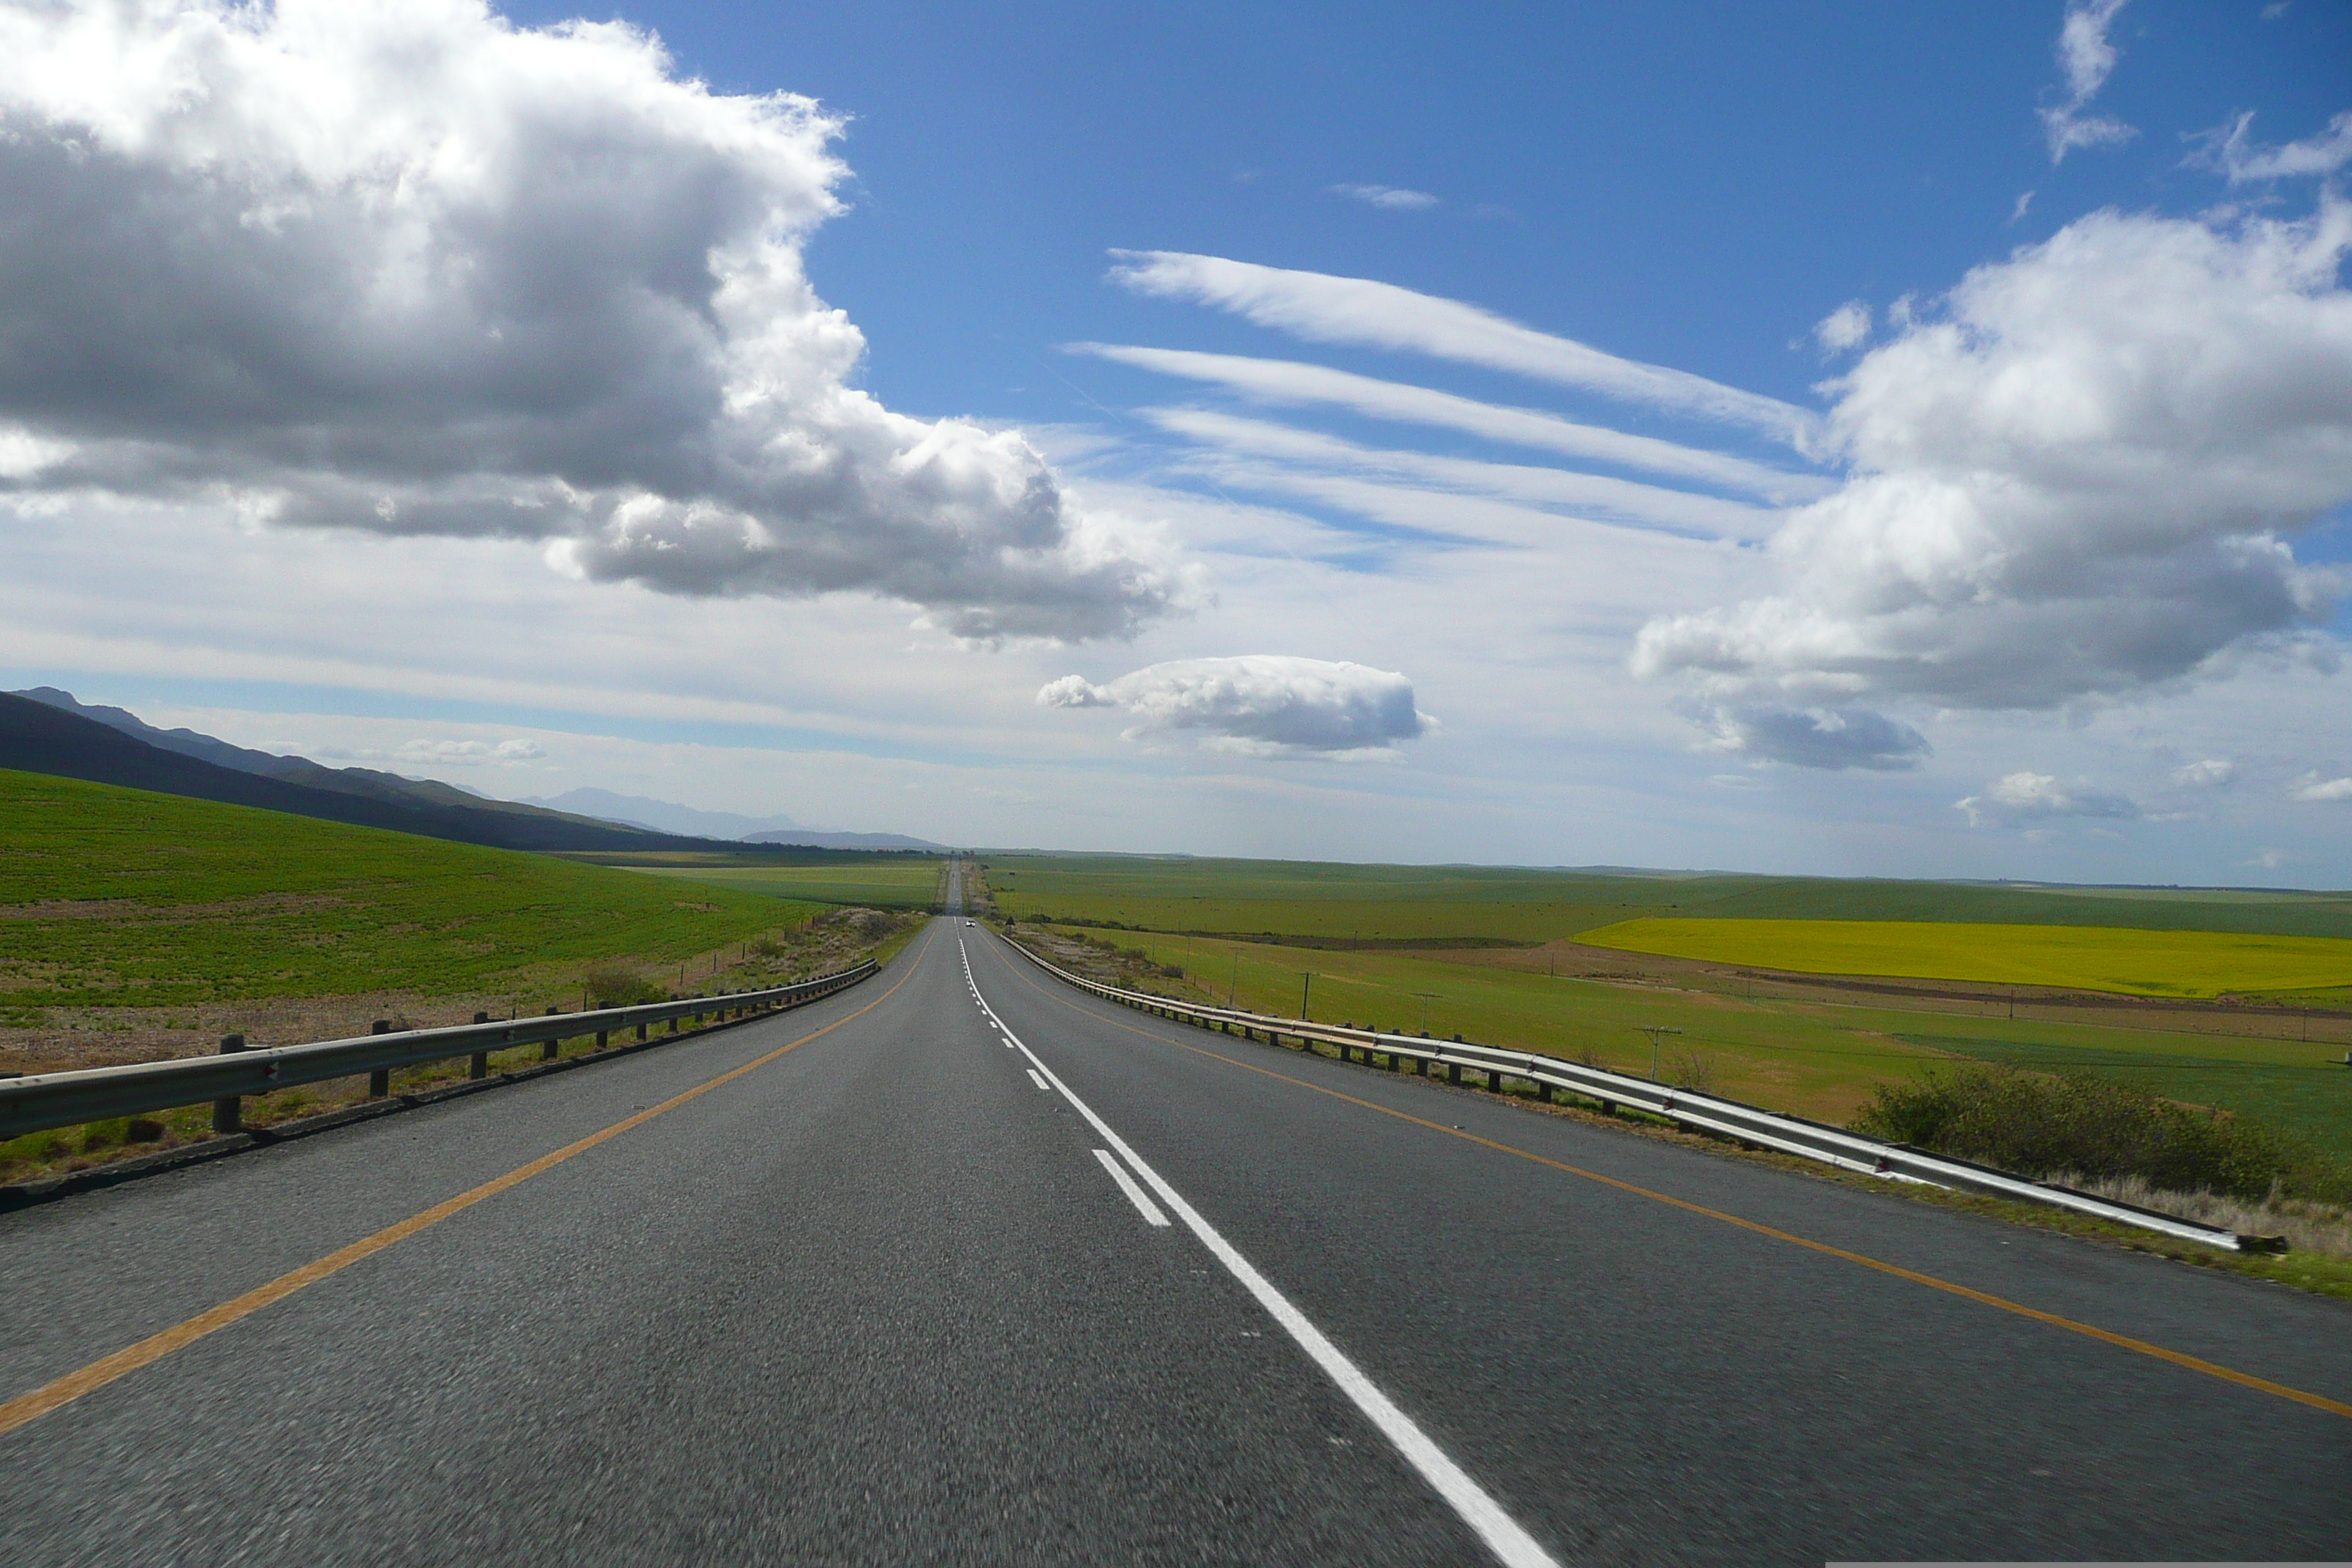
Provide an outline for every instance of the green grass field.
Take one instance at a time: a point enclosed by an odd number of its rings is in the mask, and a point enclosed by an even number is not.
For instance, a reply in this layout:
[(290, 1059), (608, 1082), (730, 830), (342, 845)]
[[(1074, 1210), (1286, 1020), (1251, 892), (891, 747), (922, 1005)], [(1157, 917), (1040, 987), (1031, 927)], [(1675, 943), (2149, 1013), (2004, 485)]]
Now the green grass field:
[(1363, 866), (1324, 863), (995, 853), (987, 858), (989, 885), (1002, 909), (1023, 919), (1058, 914), (1164, 931), (1393, 942), (1412, 938), (1541, 942), (1640, 918), (1915, 921), (2048, 926), (2106, 926), (2352, 939), (2352, 895), (2278, 890), (2150, 889), (2050, 889), (2005, 885), (1455, 867)]
[(526, 967), (589, 962), (617, 955), (671, 961), (803, 921), (820, 906), (725, 888), (681, 885), (537, 855), (485, 848), (56, 777), (0, 770), (0, 1009), (18, 1025), (43, 1006), (144, 1005), (390, 990), (430, 994), (461, 993)]
[[(1643, 917), (1581, 933), (1578, 940), (1590, 945), (1707, 962), (1821, 974), (1896, 976), (2107, 991), (2137, 995), (2210, 998), (2231, 993), (2316, 991), (2352, 985), (2352, 939), (2219, 931), (2151, 931), (2088, 924), (2069, 928), (1982, 923)], [(2095, 918), (2105, 908), (2086, 902), (2085, 913)]]
[[(1706, 1076), (1719, 1093), (1839, 1121), (1864, 1104), (1876, 1082), (1910, 1079), (1956, 1058), (2002, 1060), (2127, 1079), (2178, 1099), (2261, 1115), (2341, 1155), (2352, 1155), (2352, 1070), (2338, 1066), (2344, 1044), (2285, 1037), (2274, 1017), (2260, 1036), (2210, 1014), (2168, 1025), (2168, 1013), (2084, 1022), (1978, 1016), (1968, 1004), (1907, 1005), (1899, 997), (1742, 997), (1731, 986), (1667, 979), (1552, 977), (1536, 956), (1473, 946), (1584, 941), (1611, 926), (1732, 932), (1838, 921), (1881, 932), (1898, 921), (1953, 931), (1946, 943), (2003, 942), (2021, 963), (2063, 953), (2064, 964), (2002, 982), (2075, 986), (2105, 983), (2158, 997), (2298, 988), (2340, 1003), (2349, 973), (2326, 969), (2327, 959), (2352, 952), (2352, 900), (2342, 895), (2237, 889), (2042, 889), (1950, 884), (992, 853), (986, 875), (1001, 910), (1024, 920), (1057, 914), (1097, 924), (1096, 934), (1185, 970), (1199, 991), (1263, 1011), (1295, 1016), (1310, 971), (1312, 1016), (1592, 1058), (1621, 1070), (1651, 1071), (1650, 1023), (1684, 1031), (1663, 1039), (1659, 1066), (1667, 1078)], [(1833, 969), (1839, 973), (1947, 973), (1923, 961), (1907, 967)], [(1745, 950), (1724, 962), (1765, 964)]]
[(1191, 984), (1213, 1000), (1284, 1016), (1297, 1016), (1304, 991), (1311, 1017), (1545, 1052), (1645, 1076), (1654, 1069), (1649, 1024), (1681, 1030), (1658, 1041), (1657, 1068), (1669, 1081), (1690, 1081), (1743, 1100), (1842, 1123), (1864, 1105), (1876, 1082), (1910, 1079), (1958, 1057), (2122, 1079), (2177, 1099), (2260, 1115), (2341, 1156), (2352, 1157), (2352, 1070), (2336, 1064), (2344, 1047), (2292, 1039), (1923, 1012), (1879, 1003), (1752, 1000), (1696, 989), (1566, 978), (1475, 961), (1476, 955), (1322, 950), (1122, 931), (1107, 940), (1185, 970)]
[(819, 903), (902, 910), (929, 908), (938, 898), (944, 861), (940, 858), (896, 856), (858, 857), (847, 852), (840, 859), (803, 865), (729, 864), (721, 856), (699, 857), (691, 864), (658, 863), (607, 858), (604, 863), (625, 866), (635, 873), (739, 892)]

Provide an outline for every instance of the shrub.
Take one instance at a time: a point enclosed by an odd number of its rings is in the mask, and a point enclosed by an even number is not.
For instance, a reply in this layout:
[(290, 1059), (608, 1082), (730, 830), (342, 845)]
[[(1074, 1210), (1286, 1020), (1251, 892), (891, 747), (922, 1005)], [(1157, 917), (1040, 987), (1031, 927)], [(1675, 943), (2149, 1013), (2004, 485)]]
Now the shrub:
[(2179, 1192), (2207, 1191), (2259, 1201), (2278, 1190), (2316, 1194), (2343, 1188), (2346, 1173), (2269, 1128), (2232, 1114), (2200, 1111), (2121, 1084), (2082, 1074), (2042, 1078), (2011, 1068), (1972, 1065), (1930, 1075), (1917, 1083), (1878, 1086), (1874, 1100), (1852, 1123), (1859, 1132), (1983, 1163), (2037, 1179), (2068, 1173), (2094, 1179), (2139, 1178), (2154, 1186)]
[(629, 1006), (667, 1000), (670, 993), (642, 976), (615, 965), (601, 965), (590, 970), (582, 976), (580, 984), (594, 999), (598, 1007)]
[(1704, 1094), (1713, 1090), (1715, 1079), (1712, 1058), (1694, 1051), (1677, 1054), (1668, 1061), (1669, 1080), (1675, 1087)]
[(162, 1140), (166, 1132), (163, 1123), (149, 1118), (136, 1117), (127, 1121), (123, 1141), (128, 1143), (151, 1142)]

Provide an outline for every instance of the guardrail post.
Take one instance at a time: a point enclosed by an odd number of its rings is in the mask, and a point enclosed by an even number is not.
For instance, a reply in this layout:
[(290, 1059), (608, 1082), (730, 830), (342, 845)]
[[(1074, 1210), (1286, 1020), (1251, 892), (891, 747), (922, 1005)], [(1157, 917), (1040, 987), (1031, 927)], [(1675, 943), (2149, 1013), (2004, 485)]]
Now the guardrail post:
[(1453, 1086), (1460, 1086), (1463, 1081), (1463, 1067), (1457, 1062), (1447, 1062), (1448, 1081)]
[[(234, 1133), (241, 1130), (241, 1102), (239, 1097), (230, 1096), (215, 1100), (213, 1106), (213, 1130), (215, 1134)], [(239, 1054), (247, 1048), (245, 1036), (241, 1033), (225, 1036), (219, 1043), (218, 1053), (222, 1055)]]
[(1539, 1102), (1548, 1105), (1555, 1102), (1555, 1086), (1548, 1080), (1537, 1079), (1537, 1085)]
[[(483, 1079), (487, 1075), (488, 1051), (476, 1051), (469, 1056), (468, 1079)], [(473, 1019), (476, 1025), (487, 1024), (490, 1021), (488, 1013), (478, 1011)]]
[(600, 1030), (596, 1032), (595, 1042), (595, 1049), (602, 1050), (607, 1047), (609, 1030)]
[[(383, 1098), (389, 1094), (389, 1068), (379, 1068), (369, 1072), (367, 1094), (371, 1098)], [(393, 1031), (393, 1026), (390, 1020), (378, 1019), (372, 1022), (371, 1035), (383, 1035)]]
[[(560, 1039), (551, 1039), (542, 1043), (541, 1061), (552, 1060), (556, 1058), (560, 1044)], [(550, 1016), (559, 1015), (561, 1010), (560, 1005), (550, 1004), (545, 1011)]]

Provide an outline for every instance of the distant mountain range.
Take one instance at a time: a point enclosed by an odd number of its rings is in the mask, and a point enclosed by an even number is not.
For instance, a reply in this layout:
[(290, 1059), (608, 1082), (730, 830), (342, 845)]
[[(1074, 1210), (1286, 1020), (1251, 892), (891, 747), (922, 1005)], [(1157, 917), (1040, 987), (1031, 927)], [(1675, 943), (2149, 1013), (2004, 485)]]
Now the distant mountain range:
[(751, 818), (593, 789), (576, 789), (552, 802), (507, 802), (449, 784), (364, 768), (333, 768), (301, 756), (283, 756), (236, 746), (187, 729), (160, 730), (121, 708), (83, 704), (67, 691), (47, 687), (0, 695), (0, 767), (61, 775), (494, 847), (544, 850), (709, 849), (724, 839), (830, 848), (940, 848), (903, 836), (828, 833), (799, 828), (787, 817)]
[(934, 842), (896, 834), (841, 832), (797, 828), (750, 835), (740, 841), (754, 844), (845, 849), (917, 849), (942, 851), (948, 847)]
[(548, 809), (592, 816), (652, 830), (740, 840), (759, 832), (796, 829), (802, 826), (789, 816), (753, 816), (736, 813), (704, 810), (649, 797), (625, 795), (596, 787), (579, 787), (554, 797), (525, 797), (526, 804)]
[(652, 830), (749, 842), (831, 848), (943, 849), (943, 846), (903, 835), (841, 832), (809, 828), (782, 814), (759, 817), (734, 813), (704, 810), (649, 797), (624, 795), (595, 787), (580, 787), (553, 797), (526, 797), (529, 805)]

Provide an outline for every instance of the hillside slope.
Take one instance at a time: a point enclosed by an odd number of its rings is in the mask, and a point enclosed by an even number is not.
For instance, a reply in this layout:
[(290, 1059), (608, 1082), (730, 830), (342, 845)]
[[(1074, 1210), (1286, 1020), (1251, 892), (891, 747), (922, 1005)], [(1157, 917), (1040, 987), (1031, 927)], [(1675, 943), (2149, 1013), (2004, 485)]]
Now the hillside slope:
[(0, 771), (0, 1014), (46, 1008), (184, 1004), (233, 998), (396, 991), (432, 994), (467, 991), (500, 973), (617, 957), (671, 962), (805, 921), (819, 907), (729, 889), (676, 885), (544, 856), (444, 842), (272, 812), (24, 772)]
[(502, 801), (434, 779), (414, 779), (385, 771), (361, 767), (331, 767), (300, 755), (284, 755), (237, 746), (185, 728), (161, 729), (118, 707), (84, 703), (58, 688), (38, 687), (10, 694), (99, 723), (147, 745), (225, 768), (310, 788), (345, 794), (404, 806), (450, 807), (500, 813), (601, 828), (617, 826), (662, 836), (697, 836), (676, 826), (617, 822), (608, 815), (567, 811), (539, 803)]
[(709, 847), (702, 841), (474, 800), (451, 788), (447, 800), (327, 789), (229, 767), (142, 741), (105, 723), (15, 694), (0, 694), (0, 768), (67, 777), (483, 846), (520, 849), (619, 850)]

